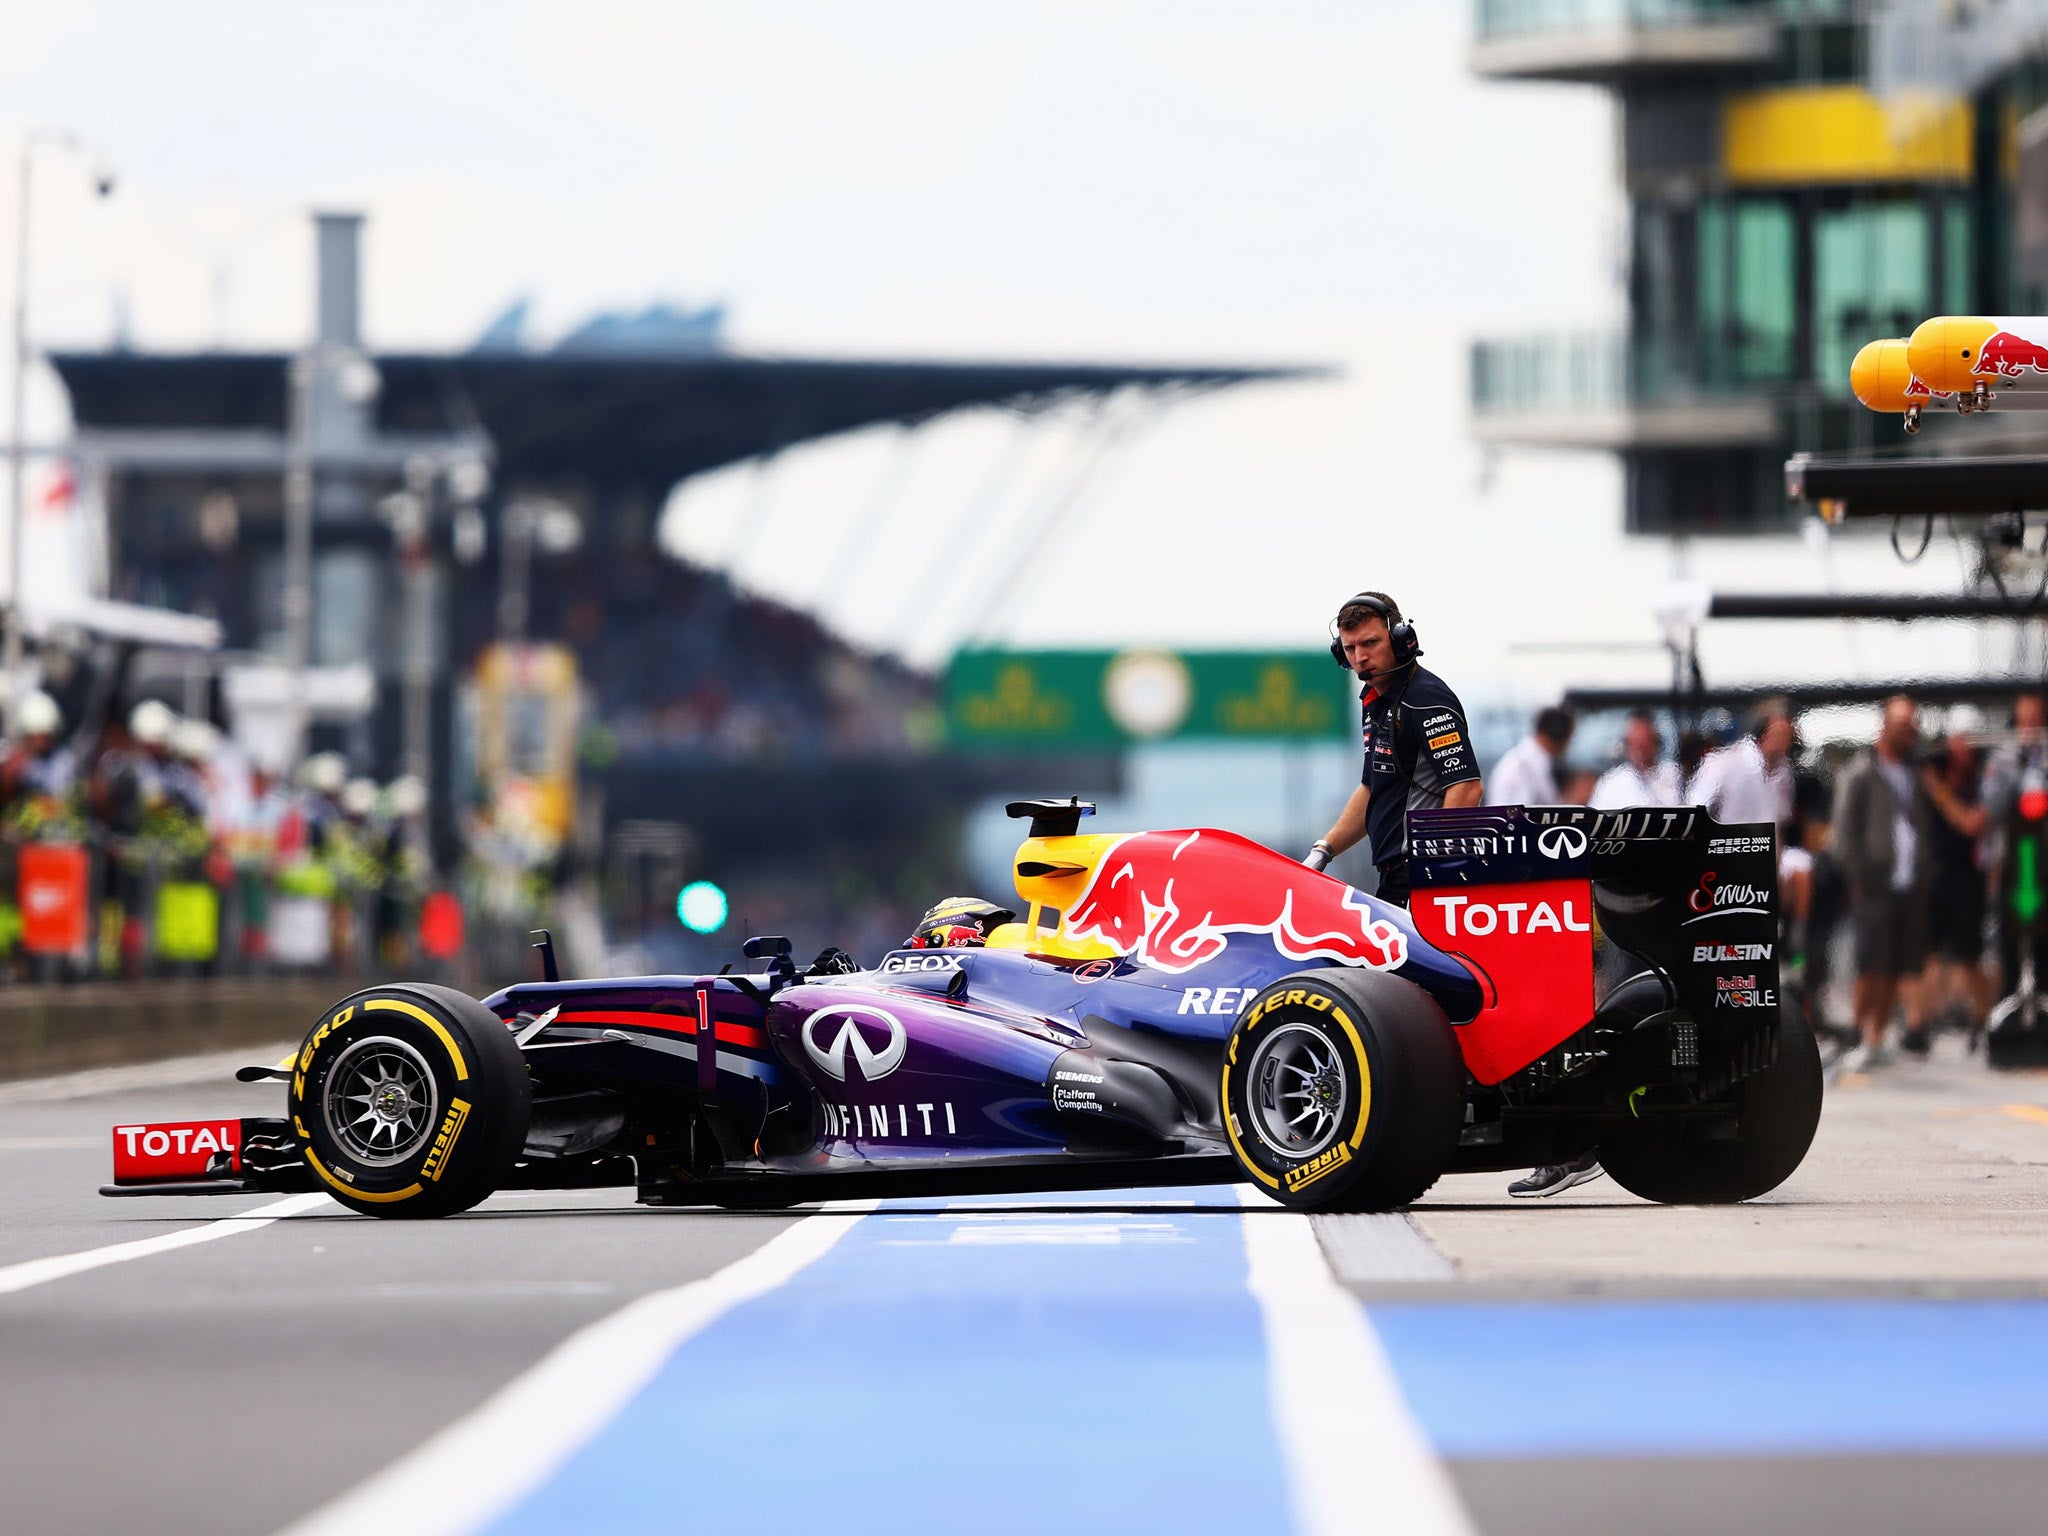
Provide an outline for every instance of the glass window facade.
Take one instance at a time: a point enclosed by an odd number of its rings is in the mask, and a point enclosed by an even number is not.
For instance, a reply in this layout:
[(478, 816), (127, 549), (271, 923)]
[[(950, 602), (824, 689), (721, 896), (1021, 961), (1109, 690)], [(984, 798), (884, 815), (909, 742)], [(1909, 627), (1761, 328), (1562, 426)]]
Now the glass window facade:
[[(1638, 289), (1637, 330), (1669, 335), (1669, 351), (1693, 354), (1702, 385), (1814, 381), (1824, 393), (1847, 397), (1849, 364), (1863, 343), (1882, 336), (1903, 336), (1937, 309), (1969, 310), (1973, 268), (1972, 222), (1964, 193), (1906, 188), (1850, 193), (1814, 191), (1711, 197), (1697, 207), (1692, 304), (1658, 288), (1681, 274), (1676, 263), (1660, 263)], [(1693, 315), (1697, 334), (1683, 336), (1683, 316)]]
[(1814, 377), (1825, 393), (1847, 395), (1850, 365), (1857, 351), (1871, 339), (1906, 336), (1932, 312), (1934, 231), (1924, 202), (1886, 201), (1820, 212), (1814, 228)]
[(1797, 319), (1797, 228), (1792, 206), (1778, 198), (1714, 199), (1701, 207), (1698, 219), (1698, 351), (1704, 383), (1768, 381), (1790, 377), (1795, 366)]

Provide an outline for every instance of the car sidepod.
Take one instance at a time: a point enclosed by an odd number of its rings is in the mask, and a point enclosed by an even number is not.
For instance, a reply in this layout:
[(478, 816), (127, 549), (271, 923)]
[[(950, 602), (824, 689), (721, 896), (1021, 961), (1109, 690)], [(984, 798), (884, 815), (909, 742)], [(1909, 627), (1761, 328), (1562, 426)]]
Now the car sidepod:
[(767, 1031), (777, 1053), (807, 1081), (813, 1094), (817, 1147), (830, 1157), (871, 1160), (1046, 1152), (1064, 1148), (1065, 1137), (1048, 1091), (1056, 1059), (1083, 1042), (1080, 1032), (1020, 1013), (999, 1012), (948, 996), (941, 978), (956, 972), (923, 972), (896, 985), (889, 973), (798, 984), (777, 993), (767, 1013)]

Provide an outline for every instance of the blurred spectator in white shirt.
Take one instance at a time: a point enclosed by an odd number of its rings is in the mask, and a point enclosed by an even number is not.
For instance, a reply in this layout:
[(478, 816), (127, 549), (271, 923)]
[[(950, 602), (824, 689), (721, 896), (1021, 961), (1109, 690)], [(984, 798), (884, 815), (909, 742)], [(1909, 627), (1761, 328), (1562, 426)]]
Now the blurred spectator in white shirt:
[(1568, 746), (1574, 730), (1574, 717), (1567, 711), (1555, 706), (1542, 709), (1536, 716), (1531, 734), (1504, 753), (1485, 777), (1485, 805), (1545, 805), (1561, 803), (1557, 767)]
[(1683, 779), (1677, 763), (1661, 759), (1662, 738), (1652, 715), (1646, 711), (1632, 711), (1628, 716), (1622, 740), (1623, 760), (1599, 778), (1588, 802), (1596, 810), (1615, 810), (1638, 806), (1674, 806), (1683, 802)]
[(1723, 824), (1773, 823), (1781, 832), (1790, 819), (1793, 801), (1793, 773), (1789, 755), (1795, 736), (1789, 703), (1781, 697), (1762, 700), (1750, 713), (1745, 737), (1708, 755), (1701, 763), (1685, 795), (1688, 803), (1704, 806)]

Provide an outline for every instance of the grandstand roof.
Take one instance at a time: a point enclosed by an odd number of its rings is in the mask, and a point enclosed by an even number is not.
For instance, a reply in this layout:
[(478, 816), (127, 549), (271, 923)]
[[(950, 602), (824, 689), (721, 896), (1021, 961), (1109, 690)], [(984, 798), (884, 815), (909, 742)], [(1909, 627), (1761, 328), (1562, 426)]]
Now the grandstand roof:
[[(480, 353), (374, 355), (382, 382), (376, 417), (382, 430), (401, 433), (447, 432), (479, 422), (495, 441), (500, 476), (670, 484), (717, 466), (878, 422), (916, 423), (951, 410), (982, 404), (1034, 411), (1074, 395), (1101, 394), (1126, 386), (1163, 390), (1201, 390), (1254, 381), (1317, 377), (1322, 369), (755, 357), (730, 355), (650, 356)], [(287, 353), (59, 353), (51, 358), (70, 395), (75, 420), (82, 429), (285, 429)]]

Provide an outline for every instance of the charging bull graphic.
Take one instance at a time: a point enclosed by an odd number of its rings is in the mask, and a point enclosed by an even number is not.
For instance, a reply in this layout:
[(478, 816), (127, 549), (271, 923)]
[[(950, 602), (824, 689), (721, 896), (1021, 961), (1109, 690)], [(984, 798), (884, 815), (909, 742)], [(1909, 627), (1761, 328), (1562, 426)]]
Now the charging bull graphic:
[(1133, 834), (1113, 844), (1065, 920), (1072, 937), (1102, 939), (1146, 964), (1171, 972), (1187, 971), (1222, 954), (1229, 933), (1269, 934), (1281, 953), (1291, 959), (1327, 958), (1383, 970), (1398, 967), (1407, 959), (1407, 936), (1394, 923), (1375, 915), (1363, 895), (1334, 878), (1310, 871), (1247, 839), (1215, 831), (1162, 831)]
[[(1935, 316), (1916, 327), (1906, 345), (1906, 367), (1932, 391), (1970, 394), (1981, 383), (2017, 388), (2022, 394), (2041, 391), (2048, 382), (2048, 317), (1949, 316)], [(1879, 351), (1893, 344), (1880, 341), (1863, 350), (1872, 355), (1865, 372), (1875, 367)]]
[(2028, 370), (2038, 373), (2048, 372), (2048, 347), (2001, 328), (1984, 342), (1972, 371), (1974, 375), (2000, 377), (2009, 380), (2018, 380)]

